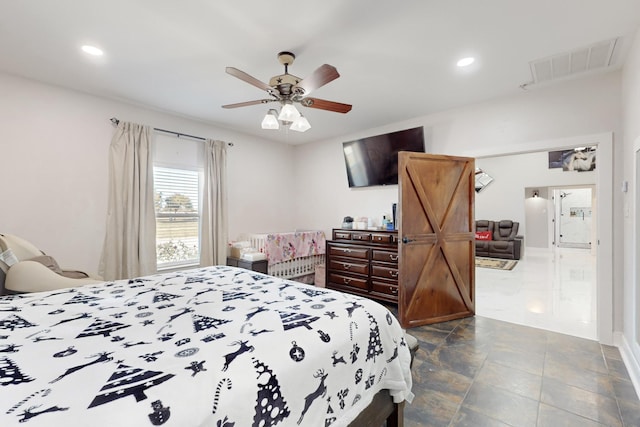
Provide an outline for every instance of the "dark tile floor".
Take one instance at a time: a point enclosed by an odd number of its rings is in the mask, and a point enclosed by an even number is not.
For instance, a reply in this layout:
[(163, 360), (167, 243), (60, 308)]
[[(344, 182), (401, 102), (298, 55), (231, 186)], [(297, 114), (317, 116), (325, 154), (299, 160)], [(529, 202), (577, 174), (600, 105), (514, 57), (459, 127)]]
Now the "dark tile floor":
[(617, 347), (603, 346), (594, 341), (476, 316), (459, 320), (415, 328), (408, 331), (418, 339), (420, 346), (413, 363), (413, 390), (415, 398), (412, 404), (405, 406), (405, 427), (457, 426), (480, 427), (516, 426), (547, 426), (551, 427), (572, 426), (588, 427), (603, 426), (640, 426), (640, 404)]

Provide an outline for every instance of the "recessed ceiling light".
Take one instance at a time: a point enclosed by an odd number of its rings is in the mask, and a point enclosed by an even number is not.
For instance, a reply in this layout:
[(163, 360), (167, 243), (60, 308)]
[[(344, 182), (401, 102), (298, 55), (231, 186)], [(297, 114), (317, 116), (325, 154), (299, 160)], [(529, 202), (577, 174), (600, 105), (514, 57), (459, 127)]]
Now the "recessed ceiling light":
[(471, 65), (475, 60), (475, 58), (471, 57), (461, 58), (457, 63), (457, 66), (460, 67), (465, 67)]
[(100, 49), (94, 46), (88, 45), (83, 45), (81, 49), (86, 53), (95, 56), (102, 56), (104, 52)]

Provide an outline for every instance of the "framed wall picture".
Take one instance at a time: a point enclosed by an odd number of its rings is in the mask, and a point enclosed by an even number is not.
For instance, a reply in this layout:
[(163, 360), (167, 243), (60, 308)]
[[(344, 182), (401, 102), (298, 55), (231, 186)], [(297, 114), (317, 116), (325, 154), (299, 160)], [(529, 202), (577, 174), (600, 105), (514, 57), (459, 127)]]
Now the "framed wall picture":
[(560, 168), (564, 171), (576, 171), (581, 172), (594, 170), (596, 166), (596, 147), (581, 147), (576, 149), (555, 151), (548, 152), (548, 168)]

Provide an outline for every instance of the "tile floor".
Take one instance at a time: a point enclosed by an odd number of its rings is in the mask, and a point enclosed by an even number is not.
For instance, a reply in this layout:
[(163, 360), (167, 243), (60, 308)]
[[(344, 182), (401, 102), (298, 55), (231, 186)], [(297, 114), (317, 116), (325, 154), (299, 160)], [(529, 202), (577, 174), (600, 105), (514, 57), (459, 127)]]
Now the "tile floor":
[(413, 403), (405, 407), (405, 427), (456, 426), (482, 427), (515, 426), (623, 426), (640, 426), (640, 403), (617, 348), (601, 345), (595, 341), (595, 262), (587, 250), (562, 250), (556, 251), (528, 250), (523, 259), (512, 271), (476, 269), (476, 316), (469, 318), (410, 329), (421, 345), (413, 364), (414, 392), (416, 396)]
[(476, 268), (476, 314), (486, 317), (590, 339), (597, 339), (596, 304), (596, 258), (586, 249), (563, 248), (552, 250), (533, 248), (526, 248), (523, 257), (512, 270), (507, 271), (484, 268)]
[(420, 346), (412, 367), (415, 399), (412, 404), (405, 406), (405, 427), (450, 427), (547, 426), (551, 427), (570, 426), (590, 427), (601, 426), (640, 426), (640, 404), (617, 348), (601, 345), (595, 341), (479, 316), (411, 329), (410, 333), (418, 338)]

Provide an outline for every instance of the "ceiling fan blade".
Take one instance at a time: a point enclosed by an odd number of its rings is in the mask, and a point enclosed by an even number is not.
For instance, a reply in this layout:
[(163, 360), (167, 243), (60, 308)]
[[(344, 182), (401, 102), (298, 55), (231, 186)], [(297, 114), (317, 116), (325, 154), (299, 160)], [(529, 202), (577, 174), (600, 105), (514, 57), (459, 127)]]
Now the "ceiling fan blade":
[(310, 98), (308, 97), (301, 100), (301, 104), (306, 107), (321, 109), (334, 112), (345, 113), (351, 111), (353, 105), (341, 103), (315, 98)]
[(259, 88), (266, 91), (271, 94), (279, 94), (277, 90), (274, 88), (261, 81), (246, 73), (245, 72), (233, 67), (226, 67), (226, 72), (231, 75), (250, 84)]
[(310, 75), (294, 86), (293, 91), (301, 95), (306, 95), (319, 88), (334, 80), (340, 76), (336, 68), (328, 64), (324, 64), (318, 68)]
[(242, 107), (260, 104), (263, 104), (276, 101), (276, 99), (260, 99), (262, 100), (257, 100), (238, 103), (230, 104), (223, 105), (222, 108), (224, 108), (228, 109)]

